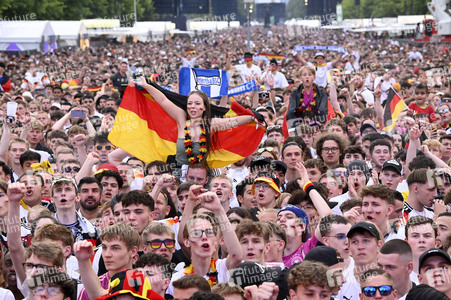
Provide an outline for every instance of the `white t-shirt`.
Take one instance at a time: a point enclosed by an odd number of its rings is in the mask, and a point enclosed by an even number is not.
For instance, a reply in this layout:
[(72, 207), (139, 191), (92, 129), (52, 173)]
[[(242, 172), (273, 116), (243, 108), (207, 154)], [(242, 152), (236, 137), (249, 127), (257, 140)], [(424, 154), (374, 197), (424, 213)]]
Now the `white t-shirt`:
[[(382, 82), (381, 87), (382, 94), (381, 95), (381, 104), (383, 104), (387, 98), (388, 96), (388, 91), (392, 85), (396, 83), (396, 81), (394, 78), (390, 78), (388, 82), (386, 81)], [(376, 88), (378, 86), (382, 79), (382, 77), (376, 77), (374, 81), (374, 87)]]
[(340, 208), (340, 205), (346, 201), (350, 199), (349, 192), (347, 192), (345, 193), (337, 196), (330, 199), (329, 202), (338, 202), (338, 204), (333, 208), (332, 209), (332, 213), (335, 214), (339, 215), (343, 215), (343, 214)]
[(0, 288), (0, 299), (5, 300), (15, 300), (15, 298), (13, 294), (10, 290), (4, 288)]
[(409, 214), (409, 219), (413, 217), (414, 216), (422, 216), (426, 217), (430, 219), (432, 219), (434, 218), (434, 214), (433, 212), (426, 209), (425, 209), (421, 212), (420, 212), (416, 210), (412, 210)]
[(365, 87), (362, 91), (355, 91), (354, 95), (355, 94), (361, 94), (367, 104), (374, 105), (374, 95), (370, 90)]
[(182, 63), (183, 67), (194, 68), (194, 63), (195, 65), (196, 58), (192, 58), (191, 60), (187, 60), (186, 58), (182, 58)]
[(352, 65), (350, 61), (348, 61), (345, 65), (345, 70), (352, 72), (358, 72), (360, 70), (360, 66), (356, 60)]
[(317, 66), (310, 62), (308, 62), (308, 66), (313, 67), (311, 68), (315, 69), (316, 74), (316, 78), (314, 82), (315, 83), (320, 86), (325, 88), (328, 82), (328, 76), (329, 70), (333, 69), (332, 63), (330, 62), (323, 66)]
[(260, 68), (256, 65), (252, 64), (250, 68), (245, 64), (235, 65), (236, 70), (240, 73), (240, 75), (243, 82), (244, 83), (250, 81), (253, 79), (257, 79), (261, 76), (262, 72)]
[(345, 277), (346, 281), (341, 288), (336, 298), (339, 299), (349, 299), (353, 300), (356, 299), (360, 299), (359, 295), (361, 292), (361, 288), (359, 283), (356, 279), (354, 274), (354, 270), (353, 270), (355, 266), (354, 260), (351, 258), (352, 259), (348, 267), (344, 270), (343, 275)]
[(265, 72), (262, 77), (263, 78), (265, 78), (265, 83), (264, 85), (266, 90), (271, 90), (271, 88), (266, 84), (266, 80), (268, 76), (273, 76), (274, 81), (274, 85), (273, 88), (283, 88), (281, 89), (288, 87), (289, 85), (285, 76), (285, 75), (280, 72), (276, 72), (275, 74), (271, 73), (272, 74), (268, 74)]

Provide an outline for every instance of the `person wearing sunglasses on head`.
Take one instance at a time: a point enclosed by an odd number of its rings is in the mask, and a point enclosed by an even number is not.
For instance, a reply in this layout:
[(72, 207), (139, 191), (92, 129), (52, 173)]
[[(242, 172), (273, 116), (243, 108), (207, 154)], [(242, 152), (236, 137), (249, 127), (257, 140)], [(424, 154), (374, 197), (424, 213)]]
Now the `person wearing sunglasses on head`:
[(364, 300), (375, 299), (393, 300), (397, 299), (398, 292), (394, 289), (393, 284), (393, 280), (391, 276), (387, 273), (381, 269), (370, 269), (364, 273), (360, 282), (361, 288), (360, 299)]

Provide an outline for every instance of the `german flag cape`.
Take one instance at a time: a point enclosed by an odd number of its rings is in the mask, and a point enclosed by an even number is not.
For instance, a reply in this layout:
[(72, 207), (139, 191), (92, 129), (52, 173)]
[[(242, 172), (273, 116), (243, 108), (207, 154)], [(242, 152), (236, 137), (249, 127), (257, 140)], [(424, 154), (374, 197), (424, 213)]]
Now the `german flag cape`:
[[(177, 124), (151, 96), (146, 90), (136, 87), (127, 87), (117, 113), (113, 128), (108, 138), (114, 145), (135, 156), (147, 163), (156, 160), (166, 161), (168, 156), (176, 154), (177, 130)], [(217, 147), (212, 149), (207, 160), (210, 167), (219, 168), (226, 166), (244, 158), (253, 153), (260, 143), (265, 132), (264, 127), (254, 122), (248, 124), (218, 132), (216, 137)], [(212, 117), (231, 117), (241, 115), (256, 115), (252, 111), (245, 109), (234, 101), (230, 110), (212, 105)], [(150, 83), (161, 91), (172, 102), (186, 111), (187, 96), (180, 95), (163, 89), (157, 85)]]
[(395, 125), (399, 115), (407, 106), (402, 99), (396, 92), (394, 88), (390, 87), (386, 101), (385, 105), (384, 114), (384, 122), (383, 131), (392, 131)]

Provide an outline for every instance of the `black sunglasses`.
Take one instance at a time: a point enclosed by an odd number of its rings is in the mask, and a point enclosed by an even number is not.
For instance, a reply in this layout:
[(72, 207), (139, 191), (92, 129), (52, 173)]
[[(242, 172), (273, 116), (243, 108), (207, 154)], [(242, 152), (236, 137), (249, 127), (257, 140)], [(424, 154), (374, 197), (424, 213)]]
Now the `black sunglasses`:
[(65, 167), (64, 170), (66, 173), (70, 173), (73, 169), (74, 172), (79, 172), (81, 168), (79, 167), (72, 167), (74, 168), (70, 167)]
[(362, 293), (367, 297), (374, 297), (375, 294), (378, 289), (380, 294), (382, 296), (389, 296), (392, 292), (393, 291), (393, 287), (388, 285), (384, 285), (382, 286), (369, 286), (362, 288)]

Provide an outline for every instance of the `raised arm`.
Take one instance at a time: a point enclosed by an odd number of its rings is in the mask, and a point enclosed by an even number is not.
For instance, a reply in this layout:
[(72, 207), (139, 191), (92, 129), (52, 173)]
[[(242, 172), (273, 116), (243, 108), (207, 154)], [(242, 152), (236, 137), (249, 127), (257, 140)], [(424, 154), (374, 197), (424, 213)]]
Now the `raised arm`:
[(11, 126), (12, 128), (13, 124), (9, 124), (5, 123), (3, 127), (3, 132), (2, 136), (0, 140), (0, 161), (7, 163), (7, 154), (9, 145), (11, 130)]
[[(409, 144), (406, 156), (406, 165), (410, 165), (408, 164), (415, 158), (417, 154), (417, 150), (419, 149), (421, 145), (420, 138), (422, 131), (418, 126), (419, 125), (415, 125), (409, 129)], [(410, 172), (407, 167), (404, 171), (406, 173), (410, 173)], [(405, 174), (406, 178), (409, 174)]]
[(71, 117), (71, 111), (70, 111), (67, 113), (60, 119), (52, 125), (52, 131), (59, 130), (64, 131), (64, 126)]
[(231, 129), (236, 127), (239, 126), (247, 124), (251, 122), (255, 119), (253, 116), (247, 115), (245, 116), (239, 116), (231, 118), (222, 118), (224, 119), (217, 118), (213, 118), (211, 122), (211, 130), (215, 132), (223, 131)]
[(92, 244), (88, 241), (85, 240), (74, 243), (74, 253), (78, 261), (79, 272), (85, 289), (90, 300), (102, 296), (108, 293), (108, 291), (102, 288), (101, 284), (92, 266), (90, 259), (94, 254)]
[[(164, 94), (157, 89), (151, 85), (147, 83), (145, 78), (141, 77), (139, 82), (136, 83), (145, 89), (154, 99), (177, 123), (180, 128), (184, 129), (186, 119), (185, 115), (185, 111), (180, 108), (173, 103), (169, 100), (167, 98)], [(129, 85), (131, 87), (135, 87), (135, 82), (131, 81)]]
[(332, 62), (332, 66), (335, 67), (340, 61), (342, 59), (343, 53), (339, 53), (339, 54)]
[[(324, 198), (313, 188), (308, 188), (313, 185), (309, 178), (308, 173), (303, 164), (299, 163), (301, 172), (301, 179), (298, 179), (297, 182), (306, 193), (307, 193), (311, 200), (319, 215), (319, 220), (326, 216), (332, 214), (332, 211)], [(319, 228), (319, 223), (315, 230), (315, 234), (316, 238), (320, 241), (321, 240), (321, 236)]]
[(75, 179), (78, 184), (82, 178), (87, 177), (91, 177), (92, 175), (92, 170), (93, 166), (99, 163), (99, 156), (96, 152), (92, 152), (87, 155), (87, 156), (84, 163), (78, 173), (76, 174)]
[(419, 148), (419, 150), (423, 152), (426, 156), (431, 158), (434, 162), (436, 164), (436, 168), (448, 168), (449, 166), (442, 160), (431, 152), (430, 151), (427, 145), (421, 145)]
[(338, 102), (337, 93), (337, 89), (334, 81), (333, 79), (330, 85), (330, 92), (329, 96), (330, 102), (334, 110), (342, 112), (340, 106)]
[(229, 221), (226, 213), (220, 202), (218, 196), (213, 192), (208, 192), (199, 196), (203, 207), (212, 211), (217, 219), (224, 238), (224, 242), (229, 250), (229, 253), (226, 259), (226, 265), (228, 270), (232, 269), (239, 265), (242, 261), (243, 257), (242, 249), (240, 245), (239, 241)]
[(234, 66), (232, 66), (231, 61), (231, 59), (233, 55), (233, 53), (229, 53), (228, 52), (226, 61), (226, 65), (225, 69), (228, 70), (234, 69)]
[(23, 183), (16, 182), (9, 185), (7, 193), (9, 201), (8, 222), (7, 229), (8, 245), (11, 257), (11, 259), (16, 270), (16, 275), (22, 283), (26, 280), (26, 275), (23, 267), (22, 266), (25, 261), (25, 250), (21, 240), (20, 206), (20, 202), (24, 195), (26, 188)]
[(109, 163), (113, 164), (113, 165), (117, 166), (128, 156), (133, 156), (131, 155), (125, 151), (119, 148), (114, 149), (116, 150), (111, 151), (108, 155), (108, 159)]
[(375, 102), (375, 104), (374, 108), (376, 112), (378, 122), (382, 128), (383, 125), (384, 127), (384, 122), (383, 118), (384, 112), (381, 102), (381, 82), (376, 88), (374, 92)]
[(296, 59), (302, 63), (302, 65), (307, 65), (308, 63), (302, 56), (302, 51), (299, 51), (296, 55)]
[(207, 191), (203, 186), (197, 185), (192, 185), (189, 190), (189, 194), (182, 216), (177, 238), (182, 250), (189, 259), (191, 257), (189, 248), (187, 248), (184, 244), (183, 232), (189, 217), (193, 214), (193, 210), (195, 206), (199, 201), (199, 195)]

